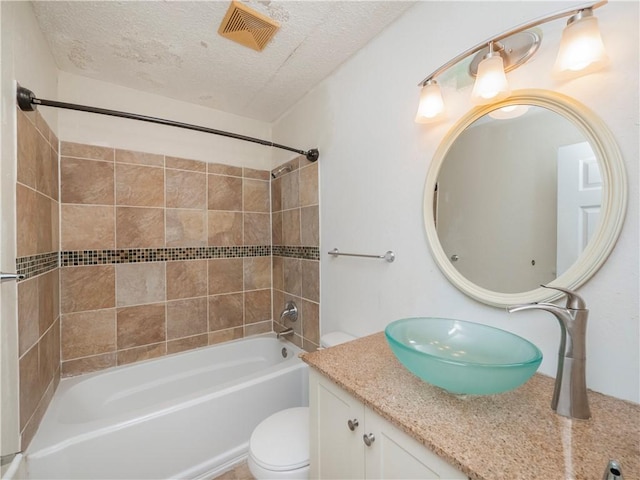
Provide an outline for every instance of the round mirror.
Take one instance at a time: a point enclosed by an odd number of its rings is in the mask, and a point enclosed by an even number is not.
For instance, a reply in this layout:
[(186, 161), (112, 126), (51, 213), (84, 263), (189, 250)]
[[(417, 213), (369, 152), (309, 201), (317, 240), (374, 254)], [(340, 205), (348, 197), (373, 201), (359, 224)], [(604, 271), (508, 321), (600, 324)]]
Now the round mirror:
[(525, 90), (515, 93), (505, 101), (472, 110), (451, 129), (437, 150), (427, 176), (425, 192), (425, 225), (429, 244), (437, 264), (452, 283), (469, 296), (490, 305), (503, 306), (518, 303), (549, 301), (561, 295), (556, 292), (538, 287), (542, 284), (574, 289), (584, 283), (604, 262), (614, 246), (621, 229), (626, 209), (626, 176), (621, 156), (613, 138), (605, 124), (585, 107), (569, 97), (547, 91)]

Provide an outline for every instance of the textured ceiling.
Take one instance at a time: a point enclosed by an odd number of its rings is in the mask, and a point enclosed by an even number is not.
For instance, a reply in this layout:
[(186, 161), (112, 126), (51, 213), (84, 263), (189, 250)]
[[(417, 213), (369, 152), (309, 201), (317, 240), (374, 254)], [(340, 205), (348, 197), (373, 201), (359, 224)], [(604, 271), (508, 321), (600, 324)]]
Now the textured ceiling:
[(178, 2), (169, 1), (133, 2), (78, 2), (54, 1), (34, 2), (34, 10), (40, 26), (48, 42), (60, 70), (268, 122), (275, 120), (317, 84), (413, 4), (399, 1), (249, 1), (242, 2), (255, 10), (280, 22), (281, 28), (262, 52), (258, 52), (221, 37), (217, 31), (230, 3), (226, 1)]

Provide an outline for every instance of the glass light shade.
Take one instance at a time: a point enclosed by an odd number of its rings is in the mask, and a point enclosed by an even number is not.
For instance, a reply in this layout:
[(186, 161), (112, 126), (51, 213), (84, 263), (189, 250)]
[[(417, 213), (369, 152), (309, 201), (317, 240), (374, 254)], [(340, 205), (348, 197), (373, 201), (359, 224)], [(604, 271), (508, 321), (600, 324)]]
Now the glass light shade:
[(444, 103), (439, 85), (435, 82), (430, 82), (422, 87), (419, 104), (415, 119), (416, 123), (428, 123), (442, 118), (444, 110)]
[(596, 17), (590, 15), (583, 17), (568, 24), (563, 31), (559, 50), (554, 69), (558, 74), (567, 73), (585, 70), (591, 71), (602, 67), (608, 60), (605, 48), (603, 44), (598, 26), (598, 22)]
[(510, 94), (510, 88), (504, 70), (503, 58), (499, 55), (493, 55), (480, 62), (475, 83), (471, 95), (471, 101), (478, 105), (488, 104), (506, 97)]

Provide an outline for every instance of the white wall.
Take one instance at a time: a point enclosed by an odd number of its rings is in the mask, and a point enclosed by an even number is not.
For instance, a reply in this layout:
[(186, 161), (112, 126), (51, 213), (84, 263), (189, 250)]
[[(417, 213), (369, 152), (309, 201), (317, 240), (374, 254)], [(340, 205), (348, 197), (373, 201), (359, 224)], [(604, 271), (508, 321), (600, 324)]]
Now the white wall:
[[(43, 96), (55, 96), (57, 89), (57, 69), (44, 39), (38, 27), (29, 2), (0, 2), (1, 28), (1, 104), (2, 112), (0, 146), (1, 150), (0, 173), (0, 271), (15, 272), (16, 244), (15, 192), (16, 178), (16, 81), (30, 89), (36, 89)], [(19, 449), (18, 381), (17, 316), (16, 298), (17, 294), (15, 282), (5, 282), (0, 285), (0, 383), (0, 455), (11, 454)], [(52, 130), (57, 131), (56, 112), (41, 112)]]
[[(257, 169), (271, 169), (271, 148), (262, 145), (184, 129), (101, 115), (67, 110), (59, 110), (59, 139), (66, 141), (99, 145), (148, 152)], [(168, 98), (60, 71), (58, 92), (52, 99), (67, 102), (133, 113), (176, 121), (249, 136), (269, 141), (271, 137), (271, 124)]]
[[(452, 57), (491, 36), (538, 17), (579, 3), (543, 2), (498, 2), (476, 2), (419, 2), (308, 95), (274, 125), (274, 142), (315, 145), (320, 148), (321, 218), (321, 332), (340, 329), (360, 336), (383, 330), (390, 321), (407, 316), (441, 316), (466, 319), (501, 327), (530, 339), (542, 349), (545, 358), (540, 371), (555, 376), (559, 331), (556, 319), (543, 311), (512, 314), (474, 301), (449, 284), (432, 259), (427, 246), (423, 223), (424, 183), (431, 158), (445, 133), (466, 110), (470, 86), (458, 90), (446, 83), (444, 95), (450, 109), (449, 120), (432, 126), (413, 123), (419, 95), (418, 82)], [(625, 160), (629, 182), (629, 207), (621, 238), (606, 264), (580, 290), (589, 307), (587, 383), (591, 389), (640, 402), (638, 187), (638, 2), (611, 2), (596, 12), (611, 61), (610, 69), (560, 84), (550, 76), (564, 20), (545, 25), (543, 45), (533, 60), (508, 75), (513, 89), (538, 88), (555, 90), (578, 99), (603, 119), (612, 131)], [(336, 246), (345, 251), (380, 254), (391, 248), (398, 255), (395, 263), (353, 258), (331, 258), (325, 253)]]

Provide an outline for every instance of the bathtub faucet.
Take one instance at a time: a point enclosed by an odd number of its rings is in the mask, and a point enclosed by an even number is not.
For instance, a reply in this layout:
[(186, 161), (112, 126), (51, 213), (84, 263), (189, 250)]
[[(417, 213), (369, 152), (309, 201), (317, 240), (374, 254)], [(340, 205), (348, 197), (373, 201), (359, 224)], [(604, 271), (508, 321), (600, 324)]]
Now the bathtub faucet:
[(285, 318), (289, 318), (293, 322), (297, 321), (298, 315), (298, 309), (294, 301), (288, 301), (285, 306), (285, 309), (281, 313), (280, 317), (280, 321), (283, 322)]
[(561, 415), (569, 418), (586, 419), (590, 418), (590, 412), (587, 395), (585, 370), (586, 358), (586, 327), (589, 312), (583, 299), (573, 291), (566, 289), (541, 285), (545, 288), (550, 288), (561, 291), (567, 295), (566, 307), (560, 307), (551, 303), (534, 303), (519, 305), (513, 305), (506, 308), (509, 313), (525, 310), (544, 310), (554, 315), (559, 320), (561, 331), (561, 337), (558, 358), (558, 363), (554, 391), (551, 404), (552, 409)]
[(277, 333), (277, 335), (276, 335), (278, 339), (291, 335), (295, 332), (294, 331), (292, 328), (287, 328)]

